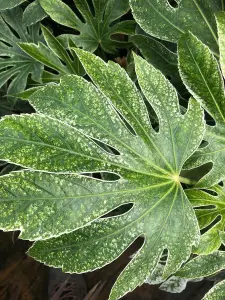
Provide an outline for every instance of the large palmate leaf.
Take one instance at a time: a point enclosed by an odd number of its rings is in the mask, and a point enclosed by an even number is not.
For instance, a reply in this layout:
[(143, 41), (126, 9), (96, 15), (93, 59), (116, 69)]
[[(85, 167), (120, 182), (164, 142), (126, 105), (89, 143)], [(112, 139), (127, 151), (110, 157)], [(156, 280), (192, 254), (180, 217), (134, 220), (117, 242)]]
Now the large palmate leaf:
[(125, 48), (129, 43), (118, 38), (116, 40), (114, 35), (121, 34), (129, 35), (134, 33), (135, 27), (135, 21), (125, 21), (119, 22), (120, 17), (127, 13), (129, 10), (129, 0), (93, 0), (93, 5), (94, 13), (86, 0), (74, 0), (76, 7), (79, 11), (84, 19), (84, 23), (62, 0), (40, 0), (39, 2), (52, 19), (60, 24), (73, 28), (81, 34), (77, 35), (69, 35), (78, 47), (82, 47), (86, 50), (93, 52), (100, 46), (105, 51), (110, 53), (115, 52), (116, 48)]
[(223, 1), (219, 0), (211, 0), (207, 1), (195, 0), (177, 0), (172, 2), (177, 3), (177, 7), (173, 7), (168, 1), (154, 0), (130, 0), (130, 4), (133, 12), (134, 17), (139, 25), (149, 34), (168, 41), (177, 42), (184, 32), (189, 30), (210, 47), (211, 50), (217, 54), (218, 51), (216, 23), (214, 13), (223, 9)]
[(224, 138), (225, 134), (225, 107), (224, 86), (222, 77), (217, 62), (207, 46), (190, 33), (186, 33), (179, 41), (179, 64), (181, 77), (187, 88), (209, 113), (214, 119), (217, 125), (213, 126), (207, 126), (206, 133), (204, 139), (209, 143), (205, 147), (201, 148), (195, 154), (188, 162), (186, 166), (188, 168), (201, 165), (205, 163), (212, 162), (213, 164), (212, 169), (199, 181), (197, 185), (203, 187), (209, 187), (225, 178), (224, 164), (225, 160), (225, 142)]
[[(39, 24), (29, 27), (24, 26), (22, 22), (22, 9), (19, 7), (17, 7), (8, 11), (1, 13), (0, 22), (0, 68), (1, 72), (0, 77), (0, 87), (10, 79), (12, 79), (8, 89), (8, 94), (15, 94), (24, 90), (26, 86), (28, 76), (31, 74), (33, 80), (37, 82), (41, 82), (41, 77), (43, 69), (43, 66), (32, 58), (22, 51), (18, 45), (19, 42), (33, 42), (35, 43), (42, 39), (39, 33)], [(16, 32), (18, 36), (14, 35), (14, 31)]]
[(204, 229), (211, 225), (210, 229), (207, 230), (201, 237), (200, 243), (198, 247), (195, 252), (199, 254), (207, 254), (212, 252), (216, 250), (221, 246), (221, 242), (223, 242), (223, 238), (225, 226), (225, 215), (224, 211), (225, 207), (225, 188), (218, 185), (211, 190), (216, 191), (217, 195), (213, 195), (201, 190), (187, 190), (186, 193), (193, 206), (199, 208), (195, 210), (199, 223), (200, 229)]
[[(28, 171), (2, 177), (1, 190), (2, 217), (0, 221), (0, 227), (6, 230), (21, 229), (23, 238), (36, 240), (55, 237), (46, 241), (38, 241), (29, 254), (49, 265), (60, 267), (69, 272), (82, 272), (101, 267), (115, 259), (139, 236), (144, 236), (145, 243), (122, 273), (114, 287), (110, 299), (116, 299), (143, 283), (156, 265), (164, 249), (168, 250), (169, 254), (163, 275), (166, 277), (177, 270), (189, 256), (193, 245), (197, 245), (199, 238), (199, 229), (194, 212), (182, 188), (179, 175), (185, 161), (198, 148), (204, 133), (203, 111), (195, 100), (191, 99), (186, 115), (181, 115), (176, 91), (160, 72), (140, 57), (135, 57), (136, 73), (143, 93), (156, 112), (159, 120), (160, 132), (155, 132), (151, 126), (143, 99), (132, 81), (120, 66), (112, 62), (107, 63), (90, 53), (77, 49), (76, 52), (84, 66), (87, 73), (97, 87), (80, 77), (73, 75), (63, 77), (59, 85), (49, 85), (30, 96), (30, 102), (39, 114), (5, 117), (0, 123), (0, 157), (5, 160), (40, 171), (57, 172), (62, 174), (56, 174)], [(73, 173), (96, 172), (112, 172), (120, 176), (116, 181), (103, 181)], [(94, 221), (117, 207), (131, 202), (134, 206), (126, 213)]]

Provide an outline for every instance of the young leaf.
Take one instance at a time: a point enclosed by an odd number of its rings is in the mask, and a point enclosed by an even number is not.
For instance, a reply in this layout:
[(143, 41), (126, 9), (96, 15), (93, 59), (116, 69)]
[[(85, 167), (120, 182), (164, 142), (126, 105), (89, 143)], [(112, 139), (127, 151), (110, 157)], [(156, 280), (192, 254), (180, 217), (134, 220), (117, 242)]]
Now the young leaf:
[[(203, 111), (195, 100), (191, 100), (186, 114), (181, 114), (175, 89), (161, 73), (140, 57), (135, 57), (136, 72), (141, 89), (157, 114), (160, 128), (158, 133), (152, 129), (144, 102), (133, 82), (119, 65), (112, 62), (107, 63), (90, 53), (76, 49), (77, 54), (84, 66), (87, 73), (98, 88), (81, 77), (72, 75), (63, 77), (60, 84), (47, 86), (32, 95), (30, 101), (39, 114), (7, 117), (0, 122), (0, 157), (26, 167), (50, 172), (75, 173), (101, 171), (117, 173), (121, 178), (114, 182), (100, 181), (96, 184), (96, 180), (92, 178), (84, 179), (79, 177), (81, 193), (77, 186), (69, 196), (69, 203), (59, 201), (54, 194), (54, 186), (58, 186), (67, 199), (69, 190), (75, 185), (71, 181), (67, 182), (66, 175), (64, 184), (58, 184), (57, 175), (46, 173), (43, 182), (47, 182), (47, 176), (53, 180), (51, 191), (41, 185), (31, 178), (19, 183), (23, 189), (20, 202), (11, 188), (16, 188), (15, 181), (10, 185), (10, 177), (0, 199), (4, 204), (4, 217), (1, 227), (10, 229), (17, 224), (23, 232), (23, 237), (31, 239), (49, 238), (81, 227), (123, 204), (133, 203), (133, 207), (126, 213), (112, 218), (102, 219), (71, 233), (43, 242), (38, 242), (32, 249), (32, 255), (50, 265), (62, 266), (65, 271), (74, 272), (82, 272), (100, 267), (115, 259), (139, 236), (145, 236), (145, 243), (131, 262), (121, 274), (109, 299), (117, 299), (144, 282), (147, 277), (154, 269), (164, 249), (168, 250), (169, 254), (163, 275), (166, 277), (175, 272), (189, 256), (193, 245), (197, 245), (199, 237), (199, 229), (194, 212), (182, 188), (179, 175), (185, 161), (198, 148), (204, 133)], [(62, 215), (63, 221), (68, 215), (68, 220), (74, 220), (67, 226), (55, 216)], [(98, 141), (115, 149), (116, 153), (106, 151)], [(35, 200), (36, 194), (44, 191), (43, 206), (40, 199)], [(16, 221), (10, 215), (17, 211), (23, 216)], [(33, 185), (27, 191), (26, 181)], [(36, 218), (38, 213), (39, 217), (33, 226), (32, 218)], [(40, 218), (45, 218), (44, 229)], [(27, 228), (27, 218), (31, 225)], [(69, 175), (75, 179), (77, 175)]]
[(225, 291), (225, 280), (224, 280), (220, 282), (215, 285), (214, 286), (214, 287), (210, 289), (210, 290), (205, 296), (203, 299), (204, 300), (222, 300), (224, 299)]
[(26, 26), (30, 26), (37, 23), (38, 22), (44, 19), (47, 15), (39, 3), (39, 1), (37, 0), (28, 5), (24, 11), (23, 16), (23, 21)]
[(218, 48), (216, 24), (214, 13), (221, 10), (221, 0), (209, 1), (185, 0), (176, 0), (177, 7), (174, 7), (167, 1), (162, 2), (158, 0), (130, 0), (131, 8), (135, 19), (140, 26), (149, 34), (164, 40), (167, 40), (173, 42), (178, 42), (178, 40), (185, 32), (189, 30), (192, 32), (207, 45), (209, 46), (212, 51), (218, 55)]
[(186, 167), (189, 168), (201, 165), (208, 162), (213, 162), (213, 168), (198, 182), (197, 186), (202, 187), (210, 187), (225, 178), (225, 173), (223, 169), (225, 157), (224, 131), (225, 119), (225, 107), (224, 86), (223, 81), (218, 64), (207, 46), (190, 33), (186, 33), (180, 40), (178, 45), (180, 73), (184, 83), (188, 89), (193, 95), (211, 115), (216, 122), (216, 126), (207, 126), (206, 134), (204, 138), (208, 143), (208, 145), (200, 149), (195, 154), (187, 163)]
[(213, 253), (208, 255), (204, 255), (196, 257), (187, 263), (180, 269), (177, 271), (176, 276), (182, 277), (183, 278), (192, 279), (210, 276), (224, 269), (225, 267), (225, 252), (221, 251), (217, 251)]
[[(198, 207), (195, 211), (199, 222), (200, 229), (204, 229), (213, 223), (214, 225), (201, 236), (200, 243), (198, 247), (194, 252), (198, 254), (208, 254), (217, 250), (218, 250), (221, 245), (221, 232), (224, 232), (225, 226), (225, 215), (224, 211), (225, 207), (225, 192), (224, 187), (217, 185), (213, 189), (217, 194), (217, 196), (212, 195), (204, 191), (198, 190), (192, 189), (194, 190), (187, 190), (186, 194), (194, 207)], [(216, 223), (215, 220), (220, 217)]]
[[(31, 74), (33, 80), (37, 82), (41, 82), (41, 77), (43, 70), (43, 66), (38, 62), (29, 56), (23, 51), (19, 48), (18, 43), (23, 41), (26, 42), (37, 42), (42, 39), (39, 33), (39, 24), (29, 27), (24, 26), (22, 22), (22, 9), (19, 7), (17, 7), (8, 11), (1, 13), (0, 22), (0, 68), (1, 72), (0, 77), (0, 87), (10, 79), (12, 79), (8, 89), (8, 94), (15, 94), (20, 92), (24, 90), (26, 86), (29, 74)], [(17, 33), (19, 37), (16, 36), (13, 31)]]
[(0, 10), (4, 10), (13, 8), (26, 1), (27, 0), (6, 0), (8, 1), (4, 0), (0, 0)]
[[(67, 74), (75, 74), (84, 75), (84, 71), (81, 64), (76, 56), (75, 56), (73, 61), (70, 56), (59, 40), (52, 35), (52, 34), (46, 27), (42, 26), (42, 32), (44, 36), (47, 46), (41, 42), (37, 45), (33, 43), (19, 43), (20, 48), (26, 53), (37, 61), (58, 72), (61, 76)], [(65, 65), (61, 62), (62, 60), (65, 64)]]
[[(130, 20), (119, 22), (120, 17), (127, 13), (129, 10), (129, 0), (100, 0), (102, 1), (93, 0), (94, 13), (92, 10), (87, 1), (88, 0), (78, 0), (74, 1), (78, 10), (84, 19), (84, 22), (64, 3), (60, 0), (39, 0), (40, 3), (48, 15), (56, 22), (63, 25), (74, 29), (81, 34), (71, 37), (77, 46), (89, 51), (93, 52), (100, 46), (105, 51), (109, 53), (115, 52), (117, 48), (126, 48), (129, 44), (128, 42), (115, 39), (115, 34), (120, 34), (129, 35), (134, 33), (135, 27), (135, 22)], [(114, 39), (111, 38), (114, 34)]]

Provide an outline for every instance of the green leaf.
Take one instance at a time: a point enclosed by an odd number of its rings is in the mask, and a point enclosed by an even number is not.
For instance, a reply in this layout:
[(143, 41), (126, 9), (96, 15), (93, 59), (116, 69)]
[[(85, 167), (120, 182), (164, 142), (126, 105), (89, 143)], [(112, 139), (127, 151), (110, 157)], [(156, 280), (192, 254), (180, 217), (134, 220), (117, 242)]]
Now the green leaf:
[[(224, 212), (225, 204), (225, 188), (218, 185), (211, 189), (217, 193), (216, 196), (200, 190), (187, 190), (186, 194), (192, 205), (196, 208), (195, 212), (199, 223), (200, 229), (206, 229), (210, 224), (211, 226), (201, 237), (200, 243), (198, 247), (194, 252), (198, 254), (208, 254), (217, 250), (218, 250), (221, 245), (221, 232), (224, 232), (225, 226), (225, 216)], [(218, 218), (217, 222), (214, 221)]]
[[(15, 94), (20, 92), (24, 90), (26, 86), (29, 74), (31, 74), (33, 80), (37, 82), (41, 82), (41, 76), (43, 71), (43, 67), (40, 63), (36, 61), (19, 48), (18, 43), (21, 42), (37, 42), (42, 39), (39, 33), (39, 24), (30, 27), (26, 27), (22, 22), (22, 9), (19, 7), (17, 7), (8, 11), (1, 13), (0, 22), (0, 34), (1, 38), (0, 45), (0, 68), (1, 72), (0, 77), (0, 87), (10, 79), (12, 79), (8, 89), (8, 94)], [(17, 33), (19, 37), (16, 36), (13, 31)]]
[(210, 51), (208, 47), (190, 33), (186, 33), (180, 40), (178, 45), (180, 73), (184, 83), (188, 89), (193, 95), (209, 113), (214, 119), (216, 123), (216, 126), (207, 126), (206, 133), (204, 139), (208, 144), (204, 147), (199, 149), (191, 159), (187, 163), (185, 167), (189, 168), (198, 166), (209, 162), (213, 163), (212, 169), (197, 183), (197, 186), (202, 187), (209, 187), (221, 181), (225, 176), (223, 169), (225, 157), (224, 131), (225, 119), (225, 107), (224, 86), (222, 77), (217, 62)]
[(83, 48), (93, 53), (99, 46), (105, 51), (109, 53), (114, 53), (117, 48), (126, 48), (130, 43), (114, 37), (118, 34), (129, 35), (134, 33), (135, 29), (135, 21), (130, 20), (119, 22), (120, 17), (121, 17), (129, 11), (129, 0), (100, 0), (102, 1), (93, 0), (94, 13), (86, 0), (76, 0), (75, 2), (76, 6), (83, 18), (84, 22), (64, 3), (60, 0), (40, 0), (40, 3), (48, 15), (56, 22), (63, 25), (74, 29), (80, 33), (80, 34), (73, 37), (76, 45)]
[(180, 269), (177, 271), (176, 276), (182, 277), (183, 278), (187, 278), (191, 279), (205, 277), (212, 275), (224, 269), (225, 267), (225, 252), (221, 251), (217, 251), (213, 253), (208, 255), (206, 255), (198, 256), (193, 259), (187, 263)]
[(177, 54), (171, 51), (158, 41), (149, 36), (137, 34), (130, 37), (130, 41), (134, 43), (138, 48), (146, 60), (150, 63), (156, 68), (160, 70), (167, 78), (170, 78), (171, 83), (181, 91), (184, 87), (179, 74), (178, 67), (178, 59)]
[(24, 11), (23, 16), (23, 21), (26, 26), (30, 26), (37, 23), (38, 22), (44, 19), (47, 15), (39, 3), (39, 1), (37, 0), (28, 5)]
[[(138, 80), (143, 93), (157, 114), (160, 128), (158, 133), (151, 127), (146, 107), (139, 91), (123, 69), (118, 64), (111, 62), (107, 63), (90, 53), (76, 49), (77, 54), (94, 85), (81, 77), (71, 75), (62, 77), (60, 85), (52, 84), (39, 90), (31, 96), (30, 101), (38, 114), (6, 117), (0, 123), (0, 157), (19, 165), (49, 173), (37, 173), (41, 178), (37, 181), (29, 171), (24, 179), (22, 173), (10, 184), (12, 177), (8, 177), (8, 181), (3, 180), (4, 186), (1, 200), (4, 205), (1, 227), (7, 230), (17, 227), (22, 231), (22, 237), (37, 240), (54, 236), (58, 237), (36, 243), (30, 253), (37, 259), (49, 265), (60, 267), (69, 272), (83, 272), (101, 267), (118, 257), (137, 237), (144, 236), (146, 242), (121, 274), (113, 289), (110, 299), (117, 299), (144, 282), (155, 267), (164, 249), (167, 249), (169, 253), (163, 276), (167, 277), (176, 271), (189, 256), (193, 245), (197, 245), (199, 238), (199, 229), (194, 212), (182, 188), (179, 175), (186, 160), (198, 148), (204, 133), (203, 111), (195, 100), (191, 100), (186, 114), (181, 114), (177, 95), (175, 89), (161, 73), (141, 58), (135, 56), (135, 63)], [(102, 181), (75, 175), (75, 173), (105, 172), (119, 174), (119, 179), (112, 181)], [(120, 206), (132, 203), (132, 208), (124, 214), (91, 222)], [(16, 191), (20, 186), (22, 190), (18, 198)], [(60, 184), (59, 177), (64, 178), (64, 182)], [(62, 174), (52, 174), (48, 172), (58, 172)], [(11, 217), (17, 213), (21, 217)], [(63, 232), (72, 232), (60, 236)], [(109, 145), (112, 150), (106, 150)]]
[(205, 43), (214, 53), (218, 55), (218, 48), (216, 24), (214, 13), (221, 10), (221, 0), (210, 1), (188, 0), (177, 0), (177, 8), (172, 7), (169, 1), (164, 1), (163, 5), (160, 0), (130, 0), (131, 8), (135, 19), (140, 26), (149, 34), (164, 40), (174, 42), (178, 42), (178, 40), (183, 34), (189, 30)]
[[(61, 76), (67, 74), (75, 74), (84, 75), (84, 71), (81, 64), (76, 56), (72, 60), (67, 51), (63, 46), (59, 40), (55, 38), (52, 34), (46, 27), (42, 26), (42, 30), (47, 46), (42, 43), (40, 43), (37, 45), (33, 43), (19, 43), (20, 48), (33, 58), (41, 63), (58, 72)], [(64, 64), (61, 62), (63, 60)]]
[(225, 14), (224, 12), (220, 12), (216, 14), (217, 25), (218, 31), (218, 36), (220, 56), (220, 63), (223, 74), (224, 77), (225, 75)]
[(210, 290), (205, 296), (203, 299), (204, 300), (222, 300), (224, 299), (225, 291), (225, 280), (224, 280), (220, 282), (215, 285), (214, 286), (214, 287), (210, 289)]
[(27, 0), (6, 0), (8, 1), (4, 0), (0, 0), (0, 10), (4, 10), (13, 8), (26, 1)]

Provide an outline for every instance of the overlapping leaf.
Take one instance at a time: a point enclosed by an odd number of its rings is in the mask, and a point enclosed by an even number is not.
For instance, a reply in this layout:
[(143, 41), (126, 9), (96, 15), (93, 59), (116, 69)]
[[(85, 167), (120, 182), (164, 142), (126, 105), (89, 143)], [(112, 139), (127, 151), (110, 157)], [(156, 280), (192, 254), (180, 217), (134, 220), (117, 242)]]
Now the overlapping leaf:
[(209, 46), (214, 53), (218, 54), (218, 51), (216, 23), (214, 13), (223, 9), (223, 5), (220, 0), (210, 1), (188, 0), (179, 0), (173, 1), (177, 7), (173, 7), (168, 1), (152, 0), (130, 0), (130, 4), (133, 12), (134, 17), (139, 25), (149, 34), (168, 41), (177, 42), (182, 35), (184, 33), (189, 30), (193, 33), (207, 45)]
[(166, 77), (170, 79), (171, 82), (179, 91), (185, 89), (180, 77), (178, 69), (178, 58), (177, 53), (171, 51), (160, 42), (153, 38), (149, 36), (140, 34), (137, 34), (130, 37), (130, 41), (132, 41), (138, 48), (141, 52), (145, 59), (150, 63), (156, 68), (160, 70)]
[[(19, 43), (19, 45), (23, 51), (36, 60), (48, 67), (58, 72), (60, 76), (67, 74), (73, 74), (84, 75), (84, 70), (75, 53), (71, 49), (70, 54), (67, 51), (63, 46), (60, 41), (56, 39), (53, 35), (46, 27), (42, 26), (42, 30), (47, 46), (41, 42), (37, 45), (33, 43)], [(43, 81), (46, 82), (46, 79), (43, 78)], [(55, 79), (52, 77), (52, 82)], [(50, 77), (48, 74), (48, 78)]]
[[(135, 86), (124, 70), (118, 65), (111, 62), (107, 64), (92, 54), (80, 50), (76, 51), (88, 74), (98, 88), (80, 77), (71, 75), (63, 77), (60, 85), (47, 86), (31, 96), (30, 101), (39, 114), (7, 117), (0, 122), (0, 157), (26, 167), (42, 171), (66, 173), (75, 173), (101, 171), (118, 173), (120, 177), (116, 182), (101, 181), (79, 175), (53, 174), (38, 172), (25, 172), (3, 177), (1, 203), (2, 210), (1, 227), (7, 230), (18, 229), (22, 230), (22, 237), (36, 240), (58, 236), (49, 240), (37, 242), (29, 253), (37, 259), (71, 272), (83, 272), (103, 266), (116, 258), (138, 237), (142, 235), (146, 238), (144, 245), (120, 276), (109, 299), (116, 299), (143, 283), (156, 265), (164, 249), (170, 252), (164, 272), (165, 277), (176, 271), (189, 256), (193, 245), (198, 245), (199, 231), (194, 212), (179, 183), (179, 174), (186, 159), (194, 152), (201, 142), (204, 131), (204, 122), (202, 112), (198, 103), (192, 100), (185, 116), (180, 113), (178, 99), (174, 88), (159, 71), (139, 57), (135, 58), (138, 80), (143, 92), (159, 117), (160, 129), (158, 133), (152, 129), (144, 102)], [(69, 234), (59, 235), (81, 227), (119, 206), (128, 203), (133, 203), (133, 207), (126, 213), (112, 218), (104, 218)], [(117, 150), (112, 152), (106, 151), (98, 141)], [(135, 136), (127, 127), (127, 121), (133, 129)]]
[(84, 23), (62, 0), (40, 0), (39, 2), (52, 19), (58, 23), (74, 29), (80, 33), (79, 35), (68, 35), (74, 41), (77, 46), (89, 51), (94, 52), (99, 46), (105, 51), (111, 53), (115, 52), (117, 48), (126, 48), (129, 43), (120, 39), (114, 37), (118, 34), (122, 34), (129, 35), (134, 33), (135, 27), (135, 21), (125, 21), (119, 22), (120, 17), (127, 13), (129, 10), (129, 0), (100, 0), (102, 1), (93, 0), (94, 13), (86, 0), (76, 0), (74, 3), (84, 19)]
[(224, 166), (225, 160), (225, 142), (224, 138), (225, 134), (225, 107), (224, 86), (222, 77), (217, 62), (210, 51), (208, 47), (190, 33), (187, 33), (179, 40), (179, 59), (180, 73), (183, 81), (189, 90), (215, 120), (216, 124), (215, 126), (207, 126), (206, 133), (204, 139), (208, 144), (204, 147), (199, 149), (191, 159), (187, 163), (186, 167), (195, 167), (209, 162), (213, 163), (212, 169), (198, 182), (197, 186), (202, 187), (210, 187), (225, 178)]
[[(28, 76), (31, 74), (33, 80), (37, 82), (41, 82), (41, 77), (43, 69), (43, 66), (25, 53), (25, 52), (21, 50), (17, 43), (24, 41), (25, 42), (38, 42), (41, 38), (39, 34), (39, 24), (29, 27), (24, 26), (22, 22), (22, 8), (17, 7), (8, 11), (1, 13), (0, 24), (0, 68), (1, 72), (0, 77), (0, 87), (10, 79), (12, 79), (8, 89), (8, 94), (15, 94), (24, 90), (26, 86)], [(18, 35), (17, 37), (13, 31), (15, 31)]]
[(4, 0), (0, 0), (0, 10), (4, 10), (13, 8), (26, 1), (27, 0), (6, 0), (8, 1)]
[(191, 260), (182, 267), (176, 274), (176, 276), (189, 279), (200, 278), (212, 275), (217, 273), (225, 268), (225, 252), (221, 251), (215, 251), (214, 253), (207, 255), (198, 256)]
[(218, 185), (211, 190), (216, 191), (217, 195), (212, 195), (207, 192), (199, 190), (187, 190), (186, 193), (193, 206), (199, 208), (195, 210), (199, 223), (200, 229), (204, 229), (211, 225), (210, 229), (209, 229), (201, 236), (201, 240), (199, 246), (195, 251), (196, 253), (201, 254), (207, 254), (219, 249), (223, 240), (222, 238), (224, 234), (225, 224), (225, 215), (224, 211), (225, 207), (225, 192), (224, 188)]
[(47, 15), (46, 13), (41, 6), (39, 2), (39, 0), (35, 0), (35, 1), (29, 4), (24, 11), (23, 16), (23, 21), (26, 26), (30, 26), (37, 23), (38, 22), (44, 19)]
[(218, 283), (211, 289), (210, 290), (205, 296), (203, 299), (204, 300), (222, 300), (224, 299), (225, 291), (225, 280), (222, 281)]
[[(214, 253), (207, 255), (199, 256), (193, 259), (186, 264), (176, 273), (176, 276), (189, 279), (205, 277), (215, 274), (225, 268), (225, 252), (221, 251), (215, 251)], [(224, 281), (221, 281), (221, 282), (217, 284), (207, 293), (203, 299), (204, 300), (223, 300), (224, 298), (225, 290), (225, 286)]]

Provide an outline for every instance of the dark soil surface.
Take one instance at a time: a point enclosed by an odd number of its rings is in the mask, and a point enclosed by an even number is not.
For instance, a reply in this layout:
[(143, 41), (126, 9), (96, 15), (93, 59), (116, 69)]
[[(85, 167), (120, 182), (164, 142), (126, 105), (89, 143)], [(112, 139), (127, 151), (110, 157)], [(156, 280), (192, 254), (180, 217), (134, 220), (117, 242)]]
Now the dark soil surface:
[[(72, 275), (62, 273), (59, 269), (55, 269), (49, 268), (35, 261), (26, 255), (26, 251), (32, 243), (20, 240), (17, 233), (6, 233), (0, 232), (0, 300), (93, 300), (107, 300), (110, 290), (118, 275), (130, 260), (130, 255), (136, 251), (140, 245), (141, 241), (136, 241), (119, 259), (99, 270), (81, 275), (76, 274)], [(122, 300), (200, 300), (204, 295), (212, 286), (213, 282), (204, 280), (196, 283), (188, 283), (186, 290), (179, 294), (172, 294), (159, 290), (157, 286), (152, 286), (145, 284), (123, 297)]]

